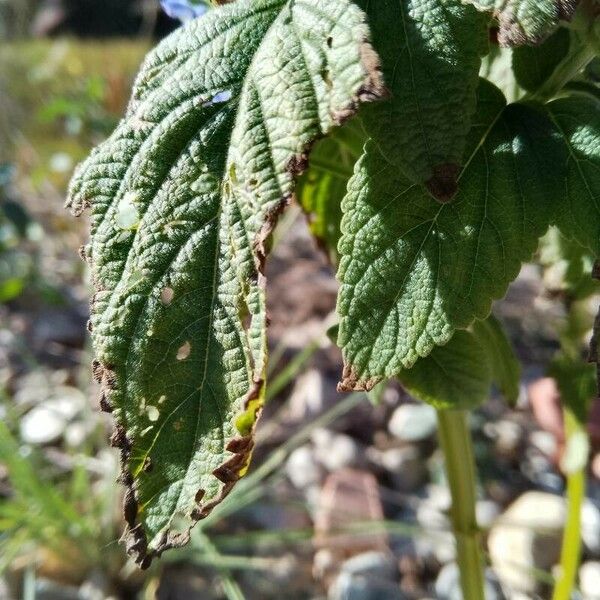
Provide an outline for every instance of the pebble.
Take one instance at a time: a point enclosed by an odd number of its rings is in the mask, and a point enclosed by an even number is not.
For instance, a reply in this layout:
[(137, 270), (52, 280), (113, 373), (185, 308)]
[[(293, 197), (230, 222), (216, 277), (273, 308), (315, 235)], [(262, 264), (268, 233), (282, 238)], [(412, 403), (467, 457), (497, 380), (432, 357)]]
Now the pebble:
[(378, 456), (377, 462), (384, 468), (389, 471), (394, 482), (395, 489), (405, 492), (415, 491), (426, 481), (428, 474), (427, 467), (421, 456), (419, 449), (411, 444), (400, 448), (392, 448), (381, 452)]
[(336, 578), (330, 587), (328, 595), (329, 600), (405, 600), (405, 596), (402, 593), (397, 583), (370, 577), (358, 576), (353, 575), (347, 572), (341, 572)]
[(294, 450), (288, 457), (285, 468), (286, 473), (293, 486), (297, 489), (302, 489), (320, 484), (323, 476), (323, 470), (316, 460), (313, 451), (309, 445), (304, 445)]
[(581, 519), (581, 536), (585, 547), (588, 553), (595, 558), (600, 558), (600, 508), (598, 504), (586, 498), (582, 508)]
[(341, 565), (341, 571), (353, 575), (378, 578), (393, 581), (397, 575), (397, 566), (391, 555), (381, 552), (371, 551), (359, 554), (348, 559)]
[(40, 405), (35, 407), (22, 417), (20, 424), (20, 434), (23, 441), (30, 444), (45, 444), (58, 440), (63, 433), (67, 425), (67, 420), (59, 413), (44, 405)]
[(312, 436), (312, 440), (314, 444), (314, 455), (317, 462), (324, 466), (330, 472), (337, 471), (349, 467), (358, 467), (364, 462), (363, 458), (364, 454), (357, 443), (348, 435), (336, 433), (326, 429), (317, 429)]
[(396, 409), (392, 415), (388, 425), (388, 429), (391, 434), (402, 441), (411, 442), (416, 442), (425, 440), (431, 437), (435, 434), (437, 426), (437, 421), (436, 412), (434, 408), (426, 404), (403, 404)]
[(57, 440), (64, 432), (68, 422), (80, 413), (85, 405), (85, 397), (78, 389), (68, 386), (58, 386), (53, 393), (53, 398), (33, 407), (21, 420), (20, 427), (21, 438), (24, 442), (32, 444), (46, 444)]
[(476, 516), (478, 525), (483, 529), (490, 529), (501, 513), (501, 509), (497, 503), (491, 500), (481, 500), (476, 502)]
[[(451, 562), (442, 567), (435, 582), (434, 588), (437, 600), (463, 600), (462, 590), (461, 589), (459, 569), (457, 563)], [(503, 596), (498, 583), (490, 569), (485, 572), (485, 583), (484, 592), (486, 600), (501, 600)]]
[(579, 568), (579, 584), (584, 600), (600, 600), (600, 562), (596, 561), (589, 561), (591, 562), (586, 562)]
[(544, 492), (530, 491), (519, 497), (502, 515), (491, 529), (488, 540), (488, 544), (492, 565), (502, 584), (516, 591), (532, 594), (536, 591), (538, 582), (533, 574), (534, 569), (550, 570), (559, 559), (563, 526), (566, 514), (566, 504), (562, 497)]

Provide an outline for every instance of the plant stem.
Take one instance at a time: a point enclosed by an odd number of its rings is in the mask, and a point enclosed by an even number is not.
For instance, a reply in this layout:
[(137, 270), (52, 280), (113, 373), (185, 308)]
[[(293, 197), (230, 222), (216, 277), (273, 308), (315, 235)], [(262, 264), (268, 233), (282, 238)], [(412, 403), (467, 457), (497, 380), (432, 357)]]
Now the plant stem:
[(438, 410), (438, 432), (440, 444), (445, 457), (446, 472), (452, 497), (451, 520), (457, 546), (457, 562), (459, 566), (463, 598), (470, 600), (484, 600), (484, 585), (483, 560), (480, 542), (480, 534), (477, 524), (475, 512), (476, 493), (475, 488), (475, 466), (470, 432), (468, 424), (468, 412), (463, 410)]
[[(567, 491), (568, 515), (563, 535), (559, 574), (557, 578), (552, 600), (570, 600), (572, 592), (575, 586), (581, 553), (581, 512), (583, 500), (585, 493), (585, 459), (578, 467), (567, 473)], [(569, 442), (576, 436), (586, 435), (585, 429), (572, 411), (565, 407), (564, 416), (568, 452)]]

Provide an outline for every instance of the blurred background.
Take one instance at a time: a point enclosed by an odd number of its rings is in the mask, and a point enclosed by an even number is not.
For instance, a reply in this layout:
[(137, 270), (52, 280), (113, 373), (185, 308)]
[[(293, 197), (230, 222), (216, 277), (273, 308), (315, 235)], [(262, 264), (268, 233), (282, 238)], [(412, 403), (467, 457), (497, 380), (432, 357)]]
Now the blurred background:
[[(269, 263), (272, 361), (267, 405), (258, 431), (258, 447), (250, 474), (214, 513), (196, 527), (189, 547), (168, 553), (144, 573), (130, 562), (118, 540), (123, 528), (116, 452), (108, 444), (112, 419), (98, 411), (96, 390), (91, 377), (91, 351), (86, 329), (90, 288), (86, 268), (76, 252), (87, 236), (86, 216), (76, 219), (63, 209), (67, 184), (75, 165), (114, 128), (124, 109), (137, 68), (149, 47), (180, 24), (166, 15), (155, 0), (0, 0), (0, 599), (46, 600), (279, 598), (392, 599), (460, 598), (448, 512), (450, 500), (437, 441), (435, 412), (391, 385), (372, 394), (338, 395), (334, 389), (341, 369), (340, 355), (325, 334), (333, 319), (337, 287), (332, 266), (309, 236), (306, 217), (293, 205), (275, 233), (274, 251)], [(560, 346), (557, 334), (573, 315), (564, 289), (565, 263), (546, 268), (542, 252), (537, 263), (526, 266), (494, 313), (506, 324), (524, 369), (518, 406), (510, 409), (496, 396), (474, 414), (472, 423), (480, 481), (477, 514), (487, 539), (488, 558), (496, 568), (488, 573), (488, 598), (548, 598), (566, 514), (564, 487), (565, 434), (554, 381), (544, 377)], [(581, 530), (584, 546), (579, 598), (600, 599), (600, 419), (592, 417), (589, 429), (591, 449), (582, 462), (588, 475)], [(598, 303), (597, 290), (587, 291), (578, 313), (581, 337), (588, 335)], [(510, 549), (510, 565), (501, 562)]]

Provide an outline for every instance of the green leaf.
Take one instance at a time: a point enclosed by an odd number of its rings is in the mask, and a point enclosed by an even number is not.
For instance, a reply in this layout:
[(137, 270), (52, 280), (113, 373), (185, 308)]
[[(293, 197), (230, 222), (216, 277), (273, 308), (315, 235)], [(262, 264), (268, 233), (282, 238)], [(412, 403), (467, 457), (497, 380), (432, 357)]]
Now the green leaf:
[(486, 401), (490, 390), (493, 368), (484, 345), (480, 341), (479, 337), (468, 331), (457, 331), (446, 345), (436, 347), (427, 357), (419, 359), (412, 368), (400, 371), (398, 377), (402, 384), (412, 396), (420, 400), (431, 404), (438, 409), (459, 409), (472, 408)]
[(166, 549), (186, 542), (190, 525), (220, 502), (247, 468), (253, 445), (253, 428), (263, 400), (266, 355), (264, 262), (270, 233), (282, 208), (293, 193), (294, 177), (305, 168), (309, 144), (352, 115), (360, 101), (373, 100), (382, 93), (381, 78), (362, 11), (347, 0), (241, 0), (194, 20), (161, 43), (147, 58), (138, 77), (127, 114), (112, 136), (79, 168), (72, 183), (69, 203), (76, 213), (91, 204), (92, 245), (83, 251), (90, 262), (95, 288), (91, 322), (97, 361), (94, 372), (104, 387), (103, 408), (113, 411), (118, 424), (112, 441), (122, 449), (123, 481), (128, 487), (124, 508), (129, 527), (128, 546), (143, 566)]
[(564, 235), (576, 241), (591, 251), (596, 257), (600, 256), (600, 102), (593, 98), (579, 95), (554, 101), (547, 105), (548, 113), (563, 141), (566, 167), (566, 174), (563, 184), (564, 196), (559, 209), (556, 223)]
[(363, 128), (356, 118), (340, 128), (332, 131), (331, 135), (317, 143), (311, 153), (309, 169), (299, 178), (296, 193), (296, 197), (308, 217), (311, 231), (319, 244), (327, 253), (334, 264), (338, 263), (337, 248), (340, 236), (341, 203), (346, 191), (348, 182), (353, 172), (354, 165), (360, 156), (366, 139)]
[(558, 65), (568, 55), (570, 44), (570, 35), (568, 30), (560, 27), (554, 34), (549, 37), (538, 46), (521, 46), (513, 49), (512, 65), (516, 78), (520, 86), (527, 91), (534, 92), (544, 83), (548, 80)]
[(481, 10), (492, 11), (499, 23), (498, 40), (502, 46), (517, 46), (525, 44), (536, 44), (541, 42), (551, 33), (561, 20), (570, 20), (580, 0), (466, 0)]
[(433, 200), (423, 187), (404, 178), (395, 166), (386, 161), (373, 143), (368, 144), (349, 184), (349, 192), (343, 203), (342, 238), (340, 244), (341, 261), (338, 276), (341, 282), (338, 305), (341, 318), (338, 342), (343, 351), (345, 366), (340, 389), (369, 389), (382, 378), (394, 376), (431, 352), (435, 346), (448, 343), (456, 328), (465, 328), (476, 318), (487, 318), (493, 300), (504, 295), (508, 285), (518, 274), (522, 262), (529, 259), (537, 246), (537, 240), (547, 229), (561, 195), (560, 167), (562, 155), (550, 123), (542, 113), (524, 105), (509, 105), (505, 109), (496, 89), (488, 84), (481, 88), (481, 107), (467, 145), (474, 150), (461, 175), (459, 193), (451, 203), (441, 205)]
[(370, 2), (364, 0), (376, 47), (381, 57), (386, 83), (391, 93), (391, 99), (365, 108), (364, 119), (367, 131), (376, 141), (387, 161), (402, 169), (408, 179), (418, 183), (426, 182), (431, 195), (441, 200), (449, 200), (456, 191), (456, 179), (463, 161), (465, 140), (476, 105), (476, 93), (481, 56), (487, 52), (487, 19), (459, 0), (385, 0)]
[(490, 364), (492, 381), (496, 384), (508, 403), (513, 406), (518, 401), (521, 370), (518, 360), (500, 322), (491, 314), (486, 320), (475, 320), (471, 328), (472, 333), (480, 344)]

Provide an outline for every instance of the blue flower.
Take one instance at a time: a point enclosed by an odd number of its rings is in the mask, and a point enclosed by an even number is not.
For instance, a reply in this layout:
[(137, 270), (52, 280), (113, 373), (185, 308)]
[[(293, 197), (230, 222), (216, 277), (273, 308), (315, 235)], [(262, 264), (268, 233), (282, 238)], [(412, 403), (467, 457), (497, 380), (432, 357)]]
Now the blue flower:
[(161, 5), (166, 14), (170, 17), (182, 21), (190, 20), (203, 15), (208, 9), (207, 4), (194, 2), (190, 0), (160, 0)]

